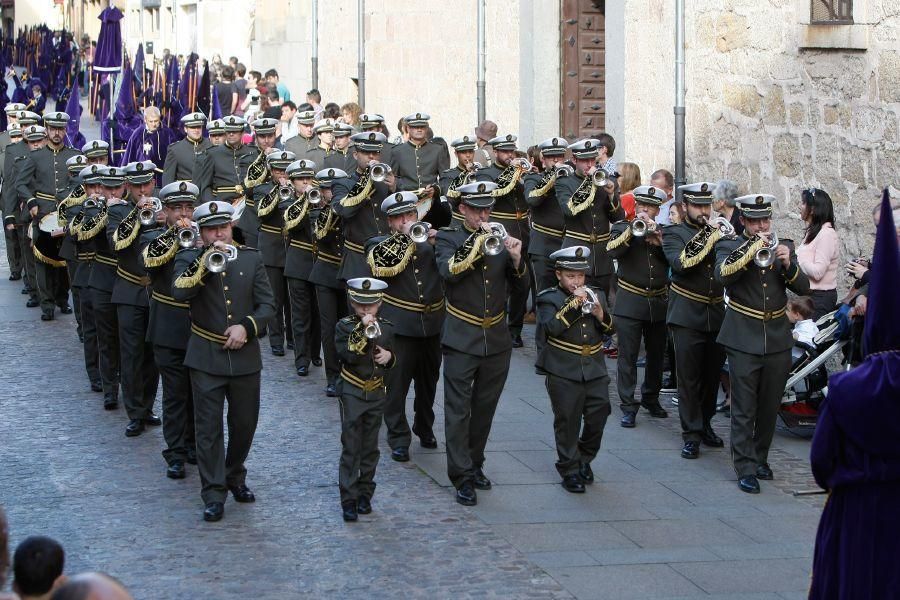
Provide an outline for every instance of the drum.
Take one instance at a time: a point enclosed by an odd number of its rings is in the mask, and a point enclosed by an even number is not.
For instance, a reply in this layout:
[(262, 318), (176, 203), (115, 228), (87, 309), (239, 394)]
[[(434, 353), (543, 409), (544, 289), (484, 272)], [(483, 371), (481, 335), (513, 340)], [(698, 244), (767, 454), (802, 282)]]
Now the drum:
[(65, 267), (65, 261), (60, 257), (60, 252), (64, 239), (64, 230), (59, 227), (57, 212), (53, 212), (42, 217), (37, 225), (28, 229), (32, 232), (33, 248), (36, 259), (47, 264), (57, 267)]

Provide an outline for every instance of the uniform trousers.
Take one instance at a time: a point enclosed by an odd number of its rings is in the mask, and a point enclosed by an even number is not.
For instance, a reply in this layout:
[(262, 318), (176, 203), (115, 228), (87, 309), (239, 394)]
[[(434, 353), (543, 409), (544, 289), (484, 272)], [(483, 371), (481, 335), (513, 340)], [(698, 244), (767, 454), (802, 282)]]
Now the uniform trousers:
[(84, 364), (90, 383), (102, 383), (100, 371), (100, 362), (97, 327), (95, 319), (91, 288), (79, 288), (79, 301), (76, 309), (80, 314), (80, 321), (82, 325)]
[(34, 266), (40, 304), (43, 313), (54, 314), (56, 306), (61, 307), (68, 305), (68, 274), (65, 267), (54, 267), (36, 259)]
[[(532, 254), (529, 255), (532, 273), (536, 283), (536, 288), (538, 293), (549, 288), (556, 287), (558, 282), (555, 273), (553, 262), (547, 256)], [(535, 341), (538, 357), (546, 344), (546, 335), (541, 324), (537, 321), (535, 332)]]
[(709, 424), (716, 411), (716, 403), (722, 367), (725, 359), (725, 351), (716, 341), (718, 331), (706, 332), (671, 324), (677, 370), (678, 406), (682, 429), (683, 441), (701, 441), (701, 433)]
[[(304, 366), (309, 366), (311, 359), (319, 357), (322, 344), (322, 329), (319, 316), (314, 284), (308, 281), (294, 278), (286, 278), (291, 317), (290, 322), (294, 342), (294, 355), (295, 369)], [(328, 337), (333, 340), (333, 326)], [(276, 306), (276, 315), (280, 314)]]
[(548, 374), (545, 382), (554, 414), (554, 431), (558, 457), (556, 468), (562, 477), (573, 474), (578, 474), (580, 463), (590, 463), (596, 456), (600, 447), (604, 428), (611, 411), (609, 400), (609, 377), (605, 376), (588, 381), (576, 381), (554, 375)]
[(38, 296), (37, 285), (35, 275), (35, 258), (33, 252), (31, 241), (27, 236), (27, 232), (30, 224), (16, 225), (16, 227), (24, 271), (25, 288), (29, 291), (29, 296), (31, 300), (38, 300)]
[[(353, 394), (341, 391), (340, 404), (342, 431), (341, 436), (342, 450), (339, 465), (339, 486), (341, 502), (357, 500), (361, 496), (372, 497), (376, 486), (374, 479), (376, 469), (380, 454), (378, 447), (378, 438), (384, 406), (384, 391), (379, 390), (365, 398), (359, 397), (355, 393), (365, 393), (355, 389)], [(342, 380), (341, 384), (344, 389), (352, 385)]]
[[(315, 288), (320, 319), (320, 331), (333, 332), (338, 321), (348, 314), (346, 290), (317, 285)], [(340, 370), (340, 364), (335, 345), (334, 336), (326, 334), (322, 339), (323, 359), (328, 384), (336, 383)], [(295, 352), (297, 347), (295, 342)]]
[(147, 330), (149, 319), (149, 307), (119, 304), (117, 309), (121, 381), (124, 405), (129, 419), (145, 419), (151, 416), (159, 381), (159, 374), (154, 360), (152, 344), (146, 341)]
[(120, 378), (120, 357), (117, 306), (111, 302), (111, 292), (95, 288), (90, 289), (96, 326), (98, 343), (100, 375), (104, 394), (118, 397)]
[[(239, 376), (214, 375), (195, 369), (190, 369), (190, 377), (193, 396), (198, 468), (202, 485), (201, 495), (204, 503), (225, 502), (229, 487), (236, 487), (245, 483), (246, 475), (245, 461), (249, 453), (255, 433), (259, 415), (260, 399), (260, 372)], [(224, 440), (223, 414), (226, 398), (228, 402), (227, 422), (228, 432), (228, 446), (226, 451)]]
[(81, 294), (82, 288), (79, 286), (76, 287), (71, 283), (75, 281), (76, 271), (80, 266), (80, 262), (76, 259), (66, 259), (66, 265), (67, 275), (72, 298), (72, 307), (77, 325), (77, 334), (81, 339), (83, 336), (83, 327), (81, 317)]
[(284, 347), (285, 321), (284, 316), (285, 306), (288, 301), (288, 289), (283, 267), (276, 267), (266, 266), (266, 271), (274, 297), (275, 309), (275, 317), (269, 321), (268, 328), (268, 335), (270, 346), (274, 347), (279, 346)]
[(11, 275), (17, 276), (21, 276), (24, 266), (22, 256), (22, 248), (19, 242), (19, 229), (15, 227), (12, 229), (4, 229), (7, 259)]
[[(659, 392), (661, 387), (663, 360), (666, 344), (667, 330), (665, 321), (650, 322), (616, 315), (615, 321), (618, 338), (617, 387), (622, 412), (637, 412), (641, 404), (648, 406), (658, 405)], [(637, 362), (642, 339), (646, 349), (646, 362), (643, 382), (641, 386), (641, 402), (636, 401), (634, 395), (637, 379)]]
[(487, 356), (477, 356), (443, 346), (444, 404), (448, 475), (454, 486), (458, 489), (464, 482), (474, 480), (475, 469), (482, 467), (485, 459), (484, 453), (494, 414), (508, 374), (511, 356), (511, 349)]
[(153, 355), (162, 383), (162, 428), (166, 446), (162, 454), (168, 465), (178, 462), (184, 463), (188, 456), (188, 449), (195, 447), (194, 420), (194, 411), (190, 375), (190, 370), (184, 366), (185, 350), (153, 344)]
[(432, 435), (435, 416), (433, 408), (441, 362), (440, 334), (426, 337), (415, 337), (394, 335), (393, 350), (399, 358), (395, 367), (389, 370), (386, 378), (387, 390), (387, 398), (384, 409), (384, 420), (387, 431), (387, 441), (392, 449), (403, 447), (408, 448), (411, 442), (411, 433), (406, 414), (406, 400), (411, 382), (414, 382), (414, 418), (412, 432), (421, 437)]
[(791, 365), (791, 355), (789, 350), (763, 355), (750, 354), (727, 348), (731, 386), (731, 443), (733, 464), (738, 478), (756, 474), (757, 466), (768, 462), (768, 455), (775, 429), (778, 412)]

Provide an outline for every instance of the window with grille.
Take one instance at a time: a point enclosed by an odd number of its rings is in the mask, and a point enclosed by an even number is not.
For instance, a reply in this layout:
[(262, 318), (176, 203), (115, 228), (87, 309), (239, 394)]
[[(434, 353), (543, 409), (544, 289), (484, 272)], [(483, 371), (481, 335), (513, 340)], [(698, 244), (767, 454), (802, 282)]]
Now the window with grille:
[(811, 0), (811, 24), (853, 24), (853, 0)]

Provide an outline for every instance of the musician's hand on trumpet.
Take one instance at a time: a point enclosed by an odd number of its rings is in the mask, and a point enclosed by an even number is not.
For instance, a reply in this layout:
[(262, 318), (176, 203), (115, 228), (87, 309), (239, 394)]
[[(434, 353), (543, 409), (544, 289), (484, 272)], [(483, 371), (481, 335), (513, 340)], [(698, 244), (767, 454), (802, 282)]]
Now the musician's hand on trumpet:
[(504, 245), (512, 258), (515, 268), (518, 269), (520, 265), (522, 256), (522, 242), (518, 239), (508, 235), (504, 241)]
[(785, 270), (790, 267), (790, 250), (787, 246), (783, 244), (779, 244), (774, 250), (776, 260), (780, 262)]
[[(580, 299), (580, 304), (585, 314), (590, 314), (599, 320), (603, 319), (604, 314), (601, 302), (594, 291), (586, 286), (580, 286), (573, 291), (573, 295)], [(590, 310), (584, 310), (586, 306)]]

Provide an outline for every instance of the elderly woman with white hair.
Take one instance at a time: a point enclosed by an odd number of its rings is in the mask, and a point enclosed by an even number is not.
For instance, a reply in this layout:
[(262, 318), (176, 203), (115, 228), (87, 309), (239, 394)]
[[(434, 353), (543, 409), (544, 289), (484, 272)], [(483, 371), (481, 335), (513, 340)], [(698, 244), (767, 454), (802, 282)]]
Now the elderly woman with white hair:
[(743, 225), (741, 224), (735, 201), (739, 194), (738, 188), (735, 183), (729, 180), (721, 180), (716, 185), (713, 194), (713, 209), (720, 215), (729, 220), (739, 236), (743, 231)]
[(148, 106), (143, 111), (143, 122), (130, 136), (127, 143), (121, 165), (148, 160), (153, 162), (156, 167), (156, 188), (161, 187), (161, 178), (168, 147), (180, 137), (171, 129), (162, 124), (160, 110), (154, 106)]

